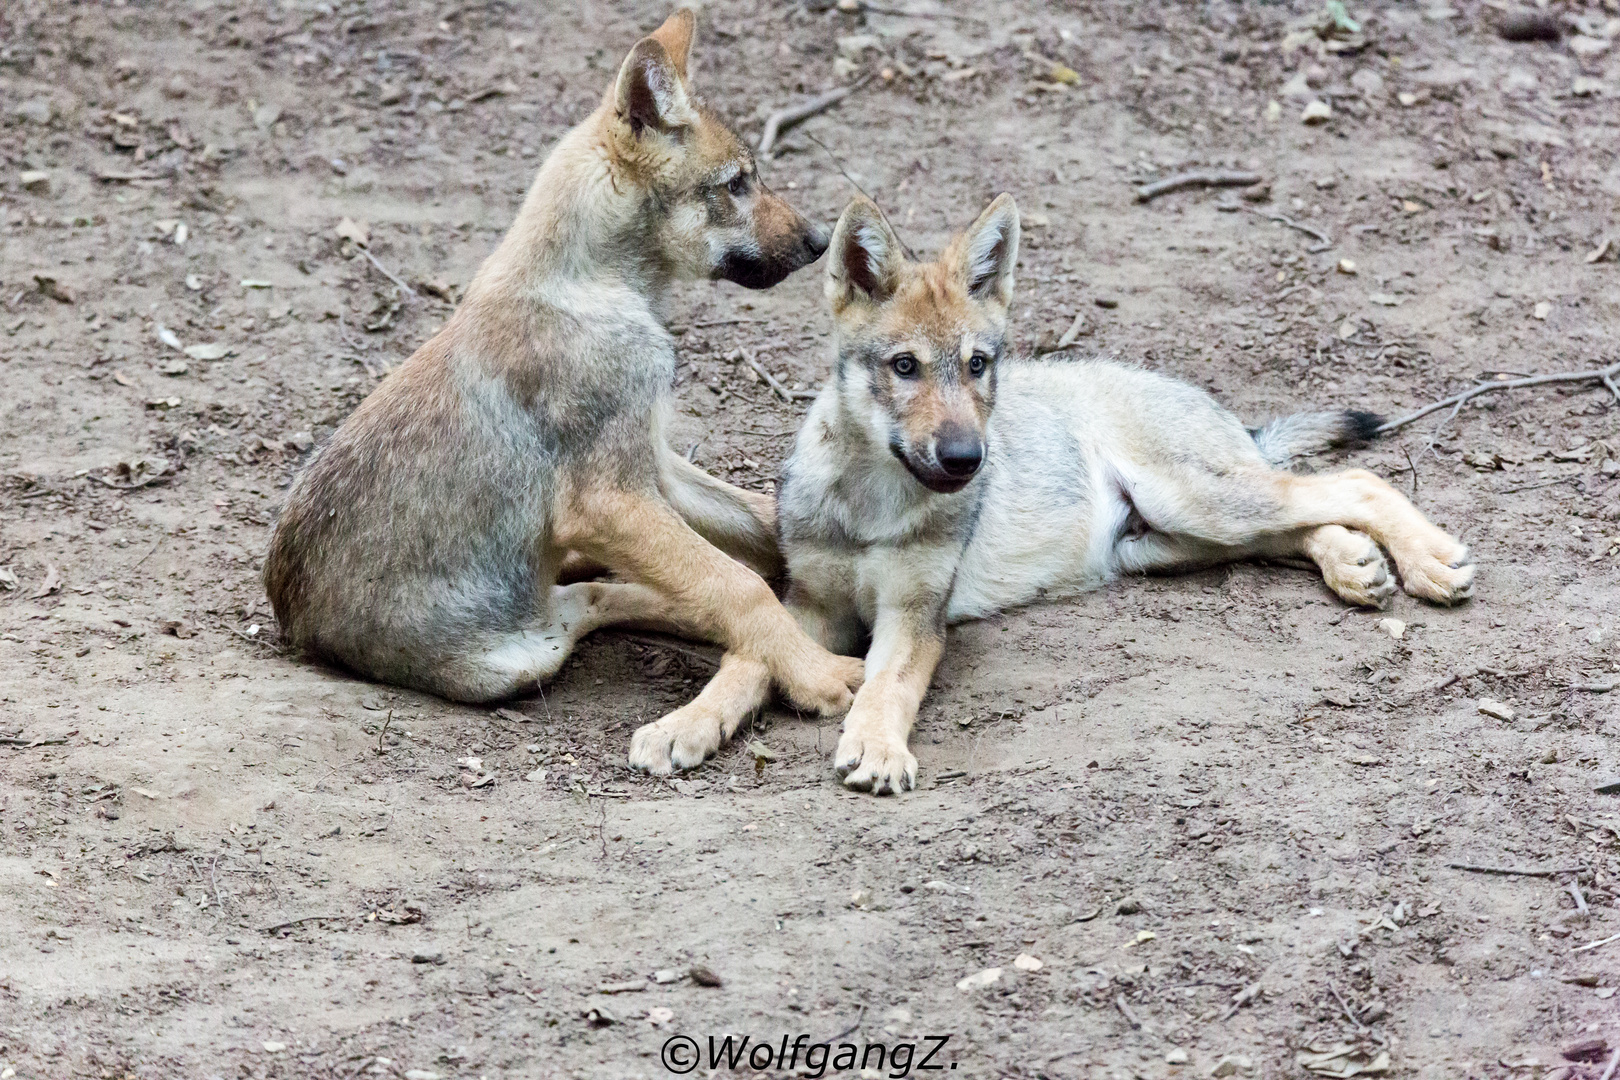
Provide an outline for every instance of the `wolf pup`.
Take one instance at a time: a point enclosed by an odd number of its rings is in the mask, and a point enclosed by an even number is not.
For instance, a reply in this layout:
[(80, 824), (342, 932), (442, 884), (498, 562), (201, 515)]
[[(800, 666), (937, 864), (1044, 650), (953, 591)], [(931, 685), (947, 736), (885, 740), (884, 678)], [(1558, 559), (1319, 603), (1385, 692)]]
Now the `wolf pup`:
[(787, 603), (808, 631), (835, 652), (852, 651), (867, 632), (866, 678), (845, 721), (834, 764), (847, 785), (885, 794), (914, 787), (917, 765), (906, 741), (944, 646), (946, 626), (1037, 599), (1093, 588), (1126, 573), (1184, 569), (1252, 556), (1306, 555), (1318, 565), (1328, 586), (1351, 604), (1381, 606), (1396, 586), (1379, 546), (1389, 551), (1407, 593), (1445, 605), (1468, 597), (1474, 574), (1466, 548), (1426, 520), (1408, 500), (1369, 471), (1299, 476), (1280, 468), (1296, 455), (1373, 436), (1379, 418), (1361, 412), (1302, 413), (1251, 431), (1200, 389), (1140, 369), (1111, 362), (1003, 361), (1020, 223), (1012, 197), (1003, 194), (931, 264), (910, 263), (875, 205), (858, 199), (843, 214), (832, 239), (826, 287), (837, 331), (835, 375), (805, 416), (777, 497), (779, 533), (791, 580)]
[[(800, 707), (828, 714), (846, 709), (861, 678), (861, 661), (828, 653), (799, 628), (758, 572), (778, 567), (772, 500), (722, 484), (670, 450), (664, 435), (676, 358), (671, 337), (659, 320), (659, 302), (672, 279), (723, 278), (762, 290), (817, 259), (826, 237), (762, 184), (745, 145), (694, 97), (686, 72), (695, 16), (684, 8), (633, 47), (598, 110), (562, 138), (539, 171), (514, 224), (472, 281), (454, 317), (348, 417), (290, 490), (266, 559), (264, 583), (287, 640), (366, 676), (472, 703), (528, 691), (557, 671), (579, 639), (604, 624), (636, 623), (718, 640), (729, 650), (721, 673), (769, 679)], [(559, 569), (571, 552), (630, 581), (557, 585)]]

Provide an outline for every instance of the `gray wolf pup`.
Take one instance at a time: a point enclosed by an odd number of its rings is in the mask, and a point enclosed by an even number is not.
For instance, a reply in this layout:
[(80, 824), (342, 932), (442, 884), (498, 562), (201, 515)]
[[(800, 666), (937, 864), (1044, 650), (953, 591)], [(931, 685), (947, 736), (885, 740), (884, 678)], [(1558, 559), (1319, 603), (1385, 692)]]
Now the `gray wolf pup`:
[(1381, 606), (1396, 586), (1380, 548), (1388, 550), (1407, 593), (1445, 605), (1467, 598), (1475, 575), (1465, 547), (1432, 524), (1402, 495), (1367, 470), (1301, 476), (1280, 468), (1296, 455), (1371, 437), (1379, 418), (1360, 412), (1303, 413), (1250, 430), (1206, 393), (1184, 383), (1120, 363), (1003, 360), (1019, 238), (1019, 216), (1011, 197), (1003, 194), (931, 264), (910, 263), (877, 207), (860, 198), (846, 209), (832, 237), (826, 288), (837, 332), (835, 376), (811, 406), (785, 468), (778, 498), (778, 530), (791, 579), (787, 604), (810, 634), (835, 651), (850, 652), (869, 634), (865, 680), (844, 723), (834, 765), (846, 784), (884, 794), (914, 787), (917, 764), (907, 738), (944, 647), (946, 626), (1044, 597), (1091, 589), (1126, 573), (1179, 570), (1254, 556), (1307, 556), (1319, 566), (1327, 585), (1351, 604)]
[[(477, 274), (453, 317), (348, 417), (290, 490), (266, 560), (265, 585), (287, 641), (366, 676), (468, 702), (490, 701), (531, 689), (557, 671), (581, 637), (606, 624), (635, 623), (717, 640), (729, 650), (721, 671), (768, 679), (798, 706), (824, 714), (846, 709), (861, 678), (861, 661), (833, 655), (803, 633), (756, 570), (777, 570), (773, 501), (712, 479), (669, 448), (664, 436), (676, 353), (659, 316), (661, 298), (672, 279), (723, 279), (767, 289), (822, 254), (826, 236), (765, 187), (744, 144), (695, 98), (686, 74), (695, 17), (684, 8), (632, 48), (597, 111), (563, 137), (540, 169), (513, 226)], [(570, 557), (609, 568), (628, 581), (558, 585), (559, 569)]]

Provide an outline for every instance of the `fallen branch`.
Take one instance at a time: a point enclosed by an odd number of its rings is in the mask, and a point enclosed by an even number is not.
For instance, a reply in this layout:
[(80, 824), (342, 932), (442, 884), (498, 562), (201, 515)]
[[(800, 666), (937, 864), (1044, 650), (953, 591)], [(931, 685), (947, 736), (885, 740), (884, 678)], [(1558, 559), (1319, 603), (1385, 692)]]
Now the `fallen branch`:
[(1561, 372), (1480, 384), (1453, 396), (1434, 402), (1411, 414), (1385, 423), (1377, 429), (1377, 434), (1387, 434), (1444, 408), (1457, 407), (1475, 397), (1504, 390), (1557, 383), (1599, 381), (1608, 386), (1620, 372), (1620, 362), (1604, 368), (1575, 372)]
[(14, 737), (0, 738), (0, 746), (12, 746), (24, 748), (31, 748), (39, 746), (65, 745), (69, 741), (66, 737), (46, 739), (47, 738), (33, 739)]
[(1468, 872), (1508, 876), (1547, 877), (1555, 877), (1567, 874), (1578, 874), (1588, 872), (1589, 868), (1582, 865), (1544, 869), (1526, 869), (1488, 866), (1453, 862), (1445, 864), (1450, 868)]
[(1599, 1080), (1611, 1080), (1620, 1064), (1620, 1047), (1617, 1047), (1612, 1054)]
[(739, 350), (739, 356), (751, 369), (763, 379), (766, 383), (783, 401), (788, 402), (801, 399), (812, 399), (817, 396), (817, 391), (795, 391), (787, 388), (759, 364), (744, 350)]
[(1244, 172), (1199, 170), (1174, 175), (1137, 188), (1134, 201), (1138, 203), (1146, 203), (1160, 196), (1193, 187), (1247, 187), (1260, 183), (1264, 177), (1256, 173)]
[(785, 107), (774, 112), (767, 118), (757, 151), (761, 157), (769, 159), (779, 137), (790, 128), (826, 110), (863, 87), (872, 79), (872, 74), (868, 73), (854, 83), (828, 91), (794, 106)]
[(1251, 211), (1270, 220), (1282, 223), (1286, 226), (1311, 236), (1320, 242), (1307, 250), (1312, 253), (1318, 253), (1330, 249), (1333, 245), (1333, 241), (1328, 235), (1313, 227), (1296, 222), (1288, 216), (1250, 207)]

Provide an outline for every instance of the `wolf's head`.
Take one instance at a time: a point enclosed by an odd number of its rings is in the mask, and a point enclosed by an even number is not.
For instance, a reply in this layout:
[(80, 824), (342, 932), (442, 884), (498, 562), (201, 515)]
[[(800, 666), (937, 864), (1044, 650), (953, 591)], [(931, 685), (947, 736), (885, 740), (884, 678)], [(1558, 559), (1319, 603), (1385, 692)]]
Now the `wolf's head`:
[(863, 197), (849, 203), (833, 233), (826, 289), (836, 325), (838, 352), (837, 388), (846, 411), (876, 443), (885, 444), (919, 482), (937, 493), (960, 491), (975, 475), (984, 458), (986, 425), (994, 402), (997, 364), (1003, 352), (1020, 232), (1018, 211), (1011, 195), (1001, 194), (931, 263), (911, 263), (877, 206)]
[(752, 289), (769, 288), (820, 256), (827, 246), (825, 231), (808, 221), (761, 182), (751, 152), (723, 122), (695, 98), (687, 78), (687, 63), (695, 25), (693, 11), (684, 7), (632, 48), (604, 102), (605, 134), (617, 188), (627, 184), (645, 193), (643, 229), (651, 235), (666, 273), (687, 279), (727, 279)]

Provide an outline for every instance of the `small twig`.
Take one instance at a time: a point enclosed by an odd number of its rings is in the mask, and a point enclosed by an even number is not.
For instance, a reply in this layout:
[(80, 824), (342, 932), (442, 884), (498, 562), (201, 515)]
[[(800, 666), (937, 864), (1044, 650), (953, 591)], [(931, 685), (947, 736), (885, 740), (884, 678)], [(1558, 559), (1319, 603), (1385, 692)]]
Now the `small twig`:
[(863, 1021), (866, 1005), (862, 1004), (854, 1021), (845, 1028), (821, 1041), (826, 1044), (830, 1044), (849, 1035), (858, 1029)]
[(1138, 203), (1146, 203), (1162, 195), (1193, 187), (1247, 187), (1261, 182), (1263, 177), (1257, 173), (1213, 170), (1197, 170), (1171, 176), (1137, 188), (1134, 199)]
[(1616, 941), (1620, 941), (1620, 934), (1616, 934), (1609, 937), (1574, 947), (1571, 952), (1582, 952), (1598, 948)]
[(134, 568), (138, 568), (153, 554), (163, 542), (167, 535), (165, 532), (158, 539), (150, 549), (134, 564)]
[(271, 933), (298, 926), (306, 922), (335, 921), (353, 917), (340, 914), (336, 915), (319, 915), (302, 917), (259, 929), (261, 933)]
[(1262, 984), (1258, 980), (1244, 989), (1234, 997), (1233, 1002), (1221, 1018), (1224, 1021), (1231, 1018), (1244, 1006), (1251, 1003), (1260, 993)]
[(976, 17), (944, 12), (910, 12), (898, 9), (873, 5), (861, 1), (859, 8), (860, 12), (901, 18), (954, 20), (982, 25), (988, 25), (984, 20)]
[(739, 356), (755, 373), (759, 375), (776, 394), (785, 402), (803, 399), (814, 399), (817, 395), (817, 391), (798, 391), (790, 390), (767, 371), (750, 356), (746, 350), (739, 349)]
[(1500, 490), (1496, 494), (1509, 494), (1579, 481), (1581, 477), (1576, 475), (1558, 478), (1535, 483), (1516, 486)]
[(876, 200), (851, 176), (842, 163), (828, 146), (806, 131), (805, 137), (822, 149), (848, 183), (877, 207), (881, 216), (900, 245), (903, 252), (908, 259), (915, 261), (916, 257), (914, 252), (899, 235), (898, 231)]
[(746, 324), (763, 322), (763, 319), (746, 317), (733, 317), (695, 322), (688, 325), (688, 329), (697, 329), (740, 324)]
[(1452, 862), (1445, 864), (1450, 868), (1468, 872), (1508, 876), (1547, 877), (1556, 877), (1568, 874), (1578, 874), (1587, 872), (1589, 868), (1584, 866), (1563, 867), (1544, 869), (1527, 869), (1490, 866)]
[(1143, 1021), (1137, 1016), (1126, 1001), (1125, 996), (1121, 994), (1116, 997), (1115, 1003), (1117, 1008), (1127, 1021), (1132, 1029), (1141, 1030), (1144, 1026)]
[(418, 295), (407, 283), (390, 271), (364, 246), (357, 246), (357, 250), (382, 274), (392, 282), (406, 295), (414, 298)]
[(1566, 883), (1566, 888), (1573, 898), (1579, 913), (1583, 915), (1589, 915), (1589, 906), (1580, 889), (1577, 878), (1572, 878)]
[(1412, 477), (1412, 494), (1415, 498), (1418, 490), (1418, 476), (1414, 461), (1403, 442), (1401, 448), (1408, 462)]
[(25, 748), (31, 748), (39, 746), (64, 745), (68, 742), (68, 738), (40, 739), (34, 739), (5, 737), (0, 739), (0, 746), (15, 746)]
[(712, 670), (718, 669), (719, 661), (691, 648), (685, 646), (673, 638), (666, 638), (650, 635), (622, 632), (618, 635), (626, 640), (646, 645), (670, 650)]
[(1330, 979), (1327, 985), (1345, 1015), (1354, 1024), (1358, 1031), (1365, 1032), (1367, 1028), (1351, 1009), (1332, 981)]
[(770, 114), (766, 121), (758, 147), (759, 156), (769, 159), (780, 135), (790, 128), (824, 111), (863, 87), (872, 79), (873, 75), (869, 73), (850, 85), (833, 89), (794, 106), (785, 107)]
[(1256, 208), (1250, 207), (1251, 211), (1270, 220), (1278, 222), (1311, 236), (1319, 241), (1319, 244), (1308, 249), (1310, 253), (1316, 253), (1330, 249), (1333, 245), (1333, 241), (1328, 235), (1313, 227), (1296, 222), (1288, 216)]
[(385, 753), (383, 743), (386, 733), (391, 722), (394, 710), (390, 708), (385, 719), (385, 723), (379, 732), (377, 750), (379, 756)]
[(1377, 429), (1377, 434), (1387, 434), (1448, 406), (1458, 406), (1475, 397), (1504, 390), (1563, 382), (1602, 381), (1607, 385), (1616, 375), (1620, 375), (1620, 362), (1604, 368), (1577, 372), (1561, 372), (1480, 384), (1453, 396), (1434, 402), (1411, 414), (1385, 423)]
[(1610, 1080), (1616, 1073), (1617, 1066), (1620, 1066), (1620, 1047), (1617, 1047), (1611, 1056), (1599, 1080)]

